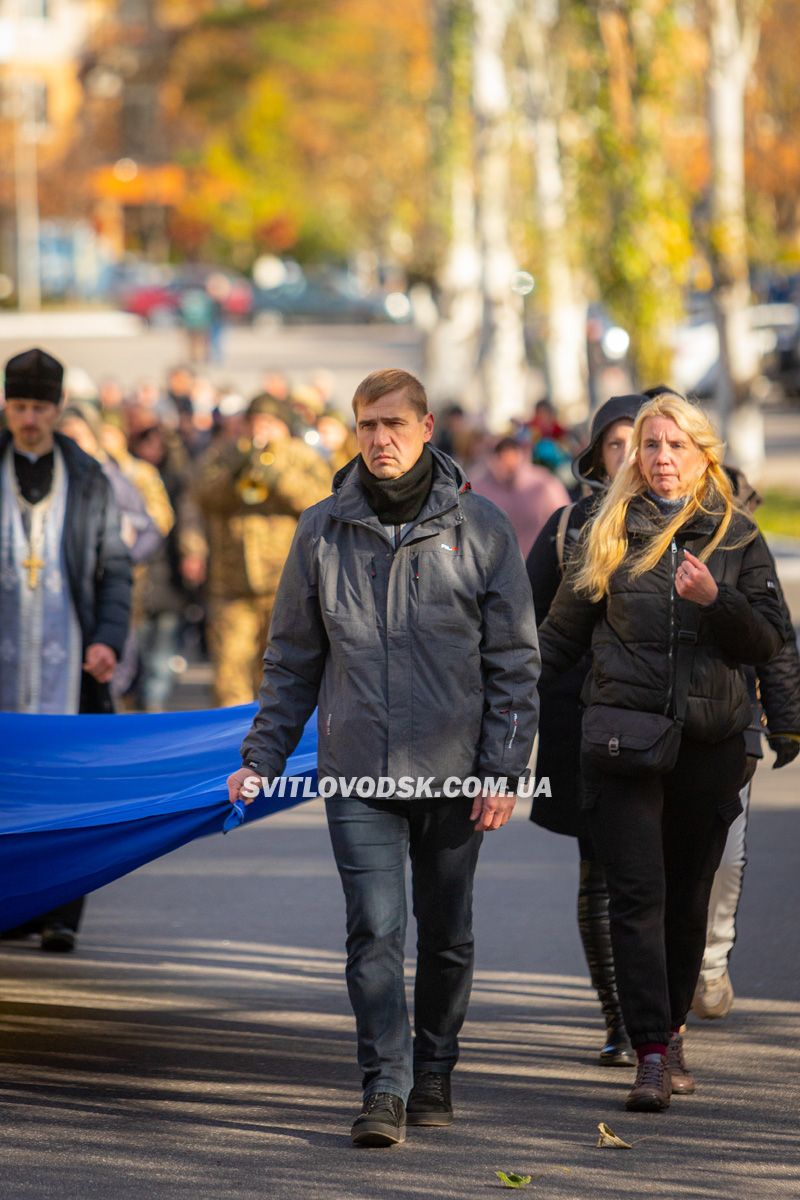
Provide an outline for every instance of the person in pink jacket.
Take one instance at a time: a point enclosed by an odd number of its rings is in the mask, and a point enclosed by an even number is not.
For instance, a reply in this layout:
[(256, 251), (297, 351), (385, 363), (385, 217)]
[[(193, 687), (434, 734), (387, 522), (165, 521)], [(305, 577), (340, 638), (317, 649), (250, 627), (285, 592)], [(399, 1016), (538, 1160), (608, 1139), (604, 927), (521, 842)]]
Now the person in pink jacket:
[(563, 484), (547, 469), (533, 464), (529, 461), (527, 448), (510, 437), (504, 437), (497, 443), (484, 467), (472, 477), (473, 490), (488, 498), (507, 515), (516, 534), (523, 557), (527, 556), (537, 536), (547, 520), (554, 511), (570, 503), (570, 498)]

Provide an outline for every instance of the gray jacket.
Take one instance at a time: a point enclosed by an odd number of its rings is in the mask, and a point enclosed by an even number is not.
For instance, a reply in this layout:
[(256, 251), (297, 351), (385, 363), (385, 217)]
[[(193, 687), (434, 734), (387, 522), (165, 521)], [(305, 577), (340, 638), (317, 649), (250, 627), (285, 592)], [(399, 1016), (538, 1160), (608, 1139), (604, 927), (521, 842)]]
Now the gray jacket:
[(320, 776), (433, 778), (435, 788), (447, 777), (505, 776), (512, 782), (526, 770), (536, 728), (538, 705), (536, 687), (540, 662), (530, 587), (513, 530), (505, 515), (488, 500), (472, 492), (459, 466), (436, 449), (431, 493), (417, 519), (405, 526), (398, 549), (366, 501), (353, 462), (336, 474), (333, 495), (303, 513), (282, 576), (272, 619), (258, 712), (242, 746), (243, 760), (269, 779), (280, 774), (314, 708), (318, 704), (318, 763)]

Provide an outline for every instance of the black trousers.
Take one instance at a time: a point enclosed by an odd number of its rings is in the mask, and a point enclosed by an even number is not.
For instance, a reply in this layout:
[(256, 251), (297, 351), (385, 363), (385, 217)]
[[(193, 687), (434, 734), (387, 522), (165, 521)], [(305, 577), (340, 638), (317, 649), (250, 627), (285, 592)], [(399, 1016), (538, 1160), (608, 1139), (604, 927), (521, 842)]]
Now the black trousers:
[(669, 775), (627, 778), (599, 772), (584, 762), (587, 806), (597, 855), (605, 869), (610, 900), (610, 923), (619, 997), (625, 1024), (634, 1047), (650, 1043), (668, 1043), (671, 1031), (683, 1025), (698, 978), (705, 945), (708, 904), (713, 878), (724, 848), (728, 826), (740, 810), (739, 793), (745, 770), (745, 743), (741, 733), (716, 744), (700, 744), (684, 737), (676, 767)]

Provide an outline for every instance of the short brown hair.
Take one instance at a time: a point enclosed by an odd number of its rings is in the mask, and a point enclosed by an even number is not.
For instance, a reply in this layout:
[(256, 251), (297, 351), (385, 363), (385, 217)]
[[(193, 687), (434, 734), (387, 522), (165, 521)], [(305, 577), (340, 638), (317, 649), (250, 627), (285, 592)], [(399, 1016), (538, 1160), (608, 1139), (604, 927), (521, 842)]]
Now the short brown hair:
[(426, 392), (420, 381), (407, 371), (397, 368), (388, 368), (374, 371), (359, 384), (355, 391), (352, 402), (353, 411), (357, 419), (360, 404), (368, 405), (375, 402), (385, 395), (402, 390), (420, 420), (429, 412)]

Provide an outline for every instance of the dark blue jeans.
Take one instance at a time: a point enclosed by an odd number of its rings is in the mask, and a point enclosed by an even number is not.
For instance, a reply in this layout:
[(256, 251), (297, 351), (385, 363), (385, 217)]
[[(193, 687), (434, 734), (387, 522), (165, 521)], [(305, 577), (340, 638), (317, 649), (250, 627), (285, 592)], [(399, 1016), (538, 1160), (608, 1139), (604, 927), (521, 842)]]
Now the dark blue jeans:
[[(482, 836), (469, 820), (470, 803), (468, 799), (398, 802), (335, 797), (326, 801), (330, 837), (345, 896), (347, 919), (347, 987), (356, 1019), (358, 1052), (365, 1097), (378, 1091), (392, 1093), (406, 1100), (413, 1083), (414, 1070), (451, 1071), (458, 1059), (458, 1035), (466, 1014), (473, 974), (472, 886)], [(407, 920), (405, 869), (408, 856), (411, 862), (413, 910), (417, 923), (417, 966), (414, 996), (414, 1031), (413, 1046), (405, 995), (404, 948)]]

